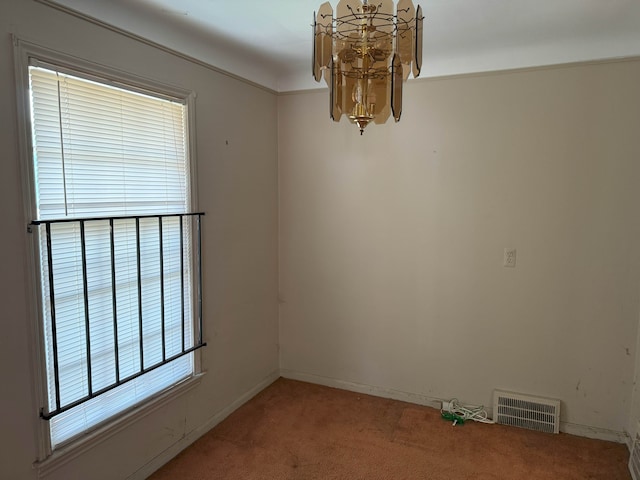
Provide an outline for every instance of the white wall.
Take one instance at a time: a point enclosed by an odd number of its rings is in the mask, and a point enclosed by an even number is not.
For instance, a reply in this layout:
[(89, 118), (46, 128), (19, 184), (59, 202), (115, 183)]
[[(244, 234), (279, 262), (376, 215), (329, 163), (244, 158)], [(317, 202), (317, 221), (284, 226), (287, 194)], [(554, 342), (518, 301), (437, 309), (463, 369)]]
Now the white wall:
[[(405, 89), (403, 117), (399, 125), (369, 126), (361, 138), (354, 126), (329, 121), (327, 91), (279, 96), (280, 260), (280, 356), (283, 375), (331, 384), (413, 395), (424, 400), (456, 397), (466, 403), (490, 405), (494, 387), (562, 399), (563, 428), (584, 433), (592, 426), (604, 437), (616, 438), (627, 429), (635, 362), (640, 290), (640, 89), (640, 60), (408, 82)], [(503, 248), (517, 248), (517, 268), (503, 268)]]
[(278, 375), (277, 238), (277, 102), (275, 94), (196, 65), (32, 1), (2, 0), (0, 8), (0, 212), (3, 224), (0, 240), (0, 322), (4, 331), (0, 337), (0, 371), (3, 384), (0, 405), (0, 478), (15, 480), (37, 478), (32, 465), (37, 455), (35, 428), (40, 421), (32, 387), (28, 332), (28, 306), (32, 299), (28, 289), (26, 220), (23, 216), (11, 33), (49, 48), (164, 83), (195, 91), (199, 206), (206, 213), (203, 222), (204, 288), (204, 327), (207, 346), (203, 351), (203, 367), (207, 373), (198, 387), (46, 476), (52, 479), (125, 479), (187, 435), (193, 433), (251, 390)]

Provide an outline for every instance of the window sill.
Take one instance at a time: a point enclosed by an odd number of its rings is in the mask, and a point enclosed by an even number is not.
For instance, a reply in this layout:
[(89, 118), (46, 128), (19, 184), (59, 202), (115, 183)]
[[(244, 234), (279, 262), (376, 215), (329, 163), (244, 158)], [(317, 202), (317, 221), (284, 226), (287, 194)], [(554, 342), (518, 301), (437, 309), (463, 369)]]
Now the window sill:
[(206, 372), (202, 372), (174, 386), (128, 411), (121, 416), (90, 432), (53, 451), (48, 457), (43, 460), (34, 462), (33, 466), (38, 472), (38, 478), (45, 477), (58, 469), (62, 466), (95, 447), (114, 435), (130, 426), (142, 418), (148, 415), (195, 388), (199, 385)]

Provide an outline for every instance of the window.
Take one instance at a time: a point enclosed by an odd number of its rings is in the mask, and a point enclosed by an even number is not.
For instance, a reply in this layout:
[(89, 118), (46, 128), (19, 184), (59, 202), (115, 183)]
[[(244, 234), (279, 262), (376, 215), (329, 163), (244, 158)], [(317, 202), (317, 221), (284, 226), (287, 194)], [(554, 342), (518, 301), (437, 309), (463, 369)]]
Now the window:
[(187, 135), (187, 100), (109, 81), (31, 59), (29, 69), (32, 157), (33, 233), (38, 235), (36, 259), (38, 265), (43, 367), (46, 378), (46, 401), (41, 415), (48, 421), (52, 448), (61, 444), (194, 375), (194, 351), (203, 345), (199, 320), (199, 214), (191, 214), (190, 171)]

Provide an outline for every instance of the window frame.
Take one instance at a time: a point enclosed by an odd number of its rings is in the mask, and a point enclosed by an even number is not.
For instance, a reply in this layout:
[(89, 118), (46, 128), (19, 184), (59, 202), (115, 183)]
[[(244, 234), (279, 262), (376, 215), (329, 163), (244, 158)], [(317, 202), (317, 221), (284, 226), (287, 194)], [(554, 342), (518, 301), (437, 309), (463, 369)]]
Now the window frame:
[[(28, 311), (29, 355), (33, 389), (33, 413), (37, 420), (33, 434), (37, 440), (38, 450), (35, 465), (43, 475), (89, 449), (196, 386), (203, 375), (200, 349), (193, 352), (194, 371), (191, 377), (155, 395), (138, 405), (125, 410), (91, 430), (52, 449), (48, 422), (40, 418), (40, 408), (47, 404), (47, 384), (45, 360), (45, 350), (39, 274), (38, 237), (30, 232), (29, 223), (36, 218), (36, 199), (30, 103), (29, 80), (29, 67), (35, 62), (93, 80), (134, 91), (183, 102), (186, 108), (186, 152), (189, 159), (189, 174), (190, 190), (189, 207), (191, 212), (198, 212), (197, 165), (195, 135), (195, 92), (163, 83), (56, 51), (14, 36), (13, 42), (17, 105), (18, 137), (23, 200), (23, 215), (25, 230)], [(192, 268), (192, 283), (197, 290), (197, 269)], [(192, 311), (197, 312), (198, 295), (193, 295)]]

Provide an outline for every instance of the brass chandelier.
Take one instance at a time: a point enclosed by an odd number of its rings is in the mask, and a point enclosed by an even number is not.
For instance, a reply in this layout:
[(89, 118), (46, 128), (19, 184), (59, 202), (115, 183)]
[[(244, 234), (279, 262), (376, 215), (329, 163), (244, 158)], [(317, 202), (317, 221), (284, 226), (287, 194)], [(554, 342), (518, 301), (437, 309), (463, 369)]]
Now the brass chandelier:
[(359, 127), (361, 136), (369, 123), (384, 124), (391, 115), (397, 123), (400, 119), (402, 108), (402, 85), (412, 71), (414, 78), (419, 76), (422, 62), (422, 10), (420, 6), (414, 7), (412, 0), (399, 0), (395, 9), (393, 0), (376, 0), (372, 4), (367, 0), (340, 0), (337, 5), (335, 15), (329, 2), (323, 3), (314, 15), (313, 30), (313, 76), (318, 83), (323, 76), (330, 89), (330, 117), (338, 123), (343, 114)]

